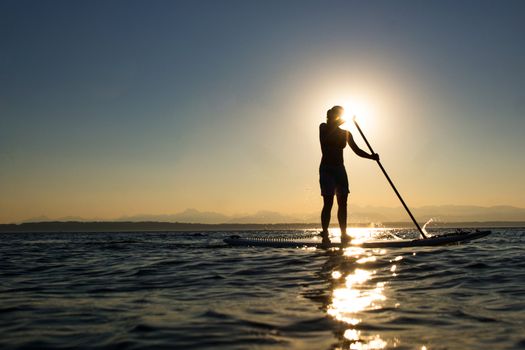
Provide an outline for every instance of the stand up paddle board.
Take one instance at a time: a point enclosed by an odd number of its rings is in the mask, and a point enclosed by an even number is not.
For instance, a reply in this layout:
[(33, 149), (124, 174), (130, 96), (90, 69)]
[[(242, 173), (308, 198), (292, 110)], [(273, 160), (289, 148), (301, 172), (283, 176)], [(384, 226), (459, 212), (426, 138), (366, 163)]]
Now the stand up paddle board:
[[(433, 236), (423, 239), (404, 239), (384, 240), (368, 241), (356, 243), (350, 243), (345, 247), (380, 248), (394, 248), (413, 247), (436, 246), (465, 242), (485, 237), (492, 232), (488, 230), (484, 231), (477, 230), (475, 231), (461, 231), (453, 233)], [(273, 248), (302, 248), (306, 247), (321, 248), (342, 248), (342, 243), (331, 243), (328, 245), (323, 245), (320, 241), (308, 240), (273, 239), (271, 238), (245, 238), (235, 235), (225, 239), (224, 242), (232, 246), (270, 247)]]

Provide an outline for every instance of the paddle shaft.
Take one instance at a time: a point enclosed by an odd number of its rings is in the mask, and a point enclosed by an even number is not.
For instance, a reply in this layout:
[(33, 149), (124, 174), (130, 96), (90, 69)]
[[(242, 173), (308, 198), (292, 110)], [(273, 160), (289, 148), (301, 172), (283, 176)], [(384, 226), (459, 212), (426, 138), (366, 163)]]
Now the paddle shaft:
[[(412, 214), (410, 210), (404, 201), (397, 189), (384, 168), (379, 160), (376, 161), (386, 178), (396, 194), (405, 209), (413, 222), (422, 236), (423, 238), (427, 238), (420, 226)], [(353, 119), (354, 123), (365, 142), (369, 149), (372, 154), (375, 153), (372, 148), (370, 144), (362, 131), (355, 118)]]

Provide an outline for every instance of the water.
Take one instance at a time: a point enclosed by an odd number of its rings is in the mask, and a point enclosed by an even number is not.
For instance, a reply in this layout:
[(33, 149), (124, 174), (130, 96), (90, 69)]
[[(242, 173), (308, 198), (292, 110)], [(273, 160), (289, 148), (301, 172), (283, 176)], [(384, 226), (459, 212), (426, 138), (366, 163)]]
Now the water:
[[(375, 250), (350, 249), (344, 252), (294, 249), (235, 248), (223, 246), (222, 239), (233, 232), (155, 233), (110, 233), (0, 234), (0, 349), (24, 348), (143, 349), (149, 348), (195, 349), (525, 349), (525, 288), (524, 229), (495, 229), (493, 235), (467, 244), (440, 247)], [(251, 232), (250, 235), (298, 235), (305, 231), (288, 232)]]

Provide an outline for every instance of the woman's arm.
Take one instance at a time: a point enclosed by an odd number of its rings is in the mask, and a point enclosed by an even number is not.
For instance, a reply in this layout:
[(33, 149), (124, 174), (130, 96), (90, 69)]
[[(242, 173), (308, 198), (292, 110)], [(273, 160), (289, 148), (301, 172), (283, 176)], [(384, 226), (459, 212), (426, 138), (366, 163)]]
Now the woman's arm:
[(359, 156), (365, 158), (378, 161), (379, 160), (379, 156), (377, 153), (371, 154), (368, 153), (359, 148), (359, 147), (355, 142), (352, 135), (348, 130), (347, 133), (347, 140), (348, 144), (354, 152), (355, 153)]

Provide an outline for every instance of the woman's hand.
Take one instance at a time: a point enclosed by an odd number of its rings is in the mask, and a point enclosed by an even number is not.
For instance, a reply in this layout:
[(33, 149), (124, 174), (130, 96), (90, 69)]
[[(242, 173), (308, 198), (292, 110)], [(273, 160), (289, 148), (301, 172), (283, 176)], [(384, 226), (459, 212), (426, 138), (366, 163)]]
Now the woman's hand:
[(373, 153), (370, 158), (371, 159), (377, 161), (379, 161), (380, 157), (379, 158), (379, 154), (375, 153)]

